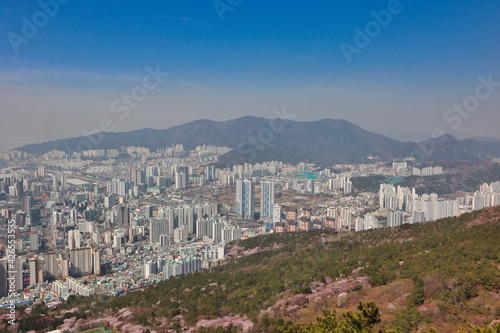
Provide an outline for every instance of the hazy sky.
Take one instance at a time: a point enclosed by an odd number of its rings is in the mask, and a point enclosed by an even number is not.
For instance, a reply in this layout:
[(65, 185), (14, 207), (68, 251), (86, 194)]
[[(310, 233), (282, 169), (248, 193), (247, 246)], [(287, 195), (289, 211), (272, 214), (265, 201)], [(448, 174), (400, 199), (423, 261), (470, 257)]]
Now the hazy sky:
[[(40, 0), (46, 11), (35, 1), (1, 0), (0, 8), (0, 148), (78, 136), (99, 126), (102, 119), (109, 119), (115, 131), (126, 131), (147, 127), (162, 129), (202, 118), (224, 120), (250, 115), (274, 118), (273, 109), (285, 107), (301, 121), (329, 118), (348, 120), (368, 130), (409, 141), (428, 139), (436, 127), (461, 138), (478, 135), (500, 137), (500, 83), (485, 87), (480, 79), (500, 82), (500, 2), (496, 0), (382, 1), (279, 1), (237, 0), (129, 1), (61, 0), (57, 9), (53, 0)], [(459, 113), (445, 110), (467, 102), (473, 112)], [(137, 100), (126, 106), (122, 96), (133, 94)], [(170, 74), (157, 76), (157, 82), (151, 74), (157, 69)], [(474, 97), (479, 91), (481, 99)]]

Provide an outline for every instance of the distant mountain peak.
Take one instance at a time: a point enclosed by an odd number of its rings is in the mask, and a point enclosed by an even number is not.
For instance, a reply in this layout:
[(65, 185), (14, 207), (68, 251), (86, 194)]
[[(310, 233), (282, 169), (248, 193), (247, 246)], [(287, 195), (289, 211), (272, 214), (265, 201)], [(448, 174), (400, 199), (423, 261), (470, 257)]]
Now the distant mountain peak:
[[(292, 163), (303, 161), (326, 165), (341, 163), (351, 163), (366, 162), (367, 156), (374, 156), (386, 161), (403, 156), (409, 156), (422, 147), (422, 143), (404, 143), (366, 130), (343, 119), (324, 119), (313, 121), (303, 121), (287, 120), (279, 130), (273, 127), (270, 119), (249, 115), (244, 117), (223, 121), (203, 119), (161, 130), (147, 128), (130, 132), (110, 133), (103, 133), (101, 143), (92, 149), (103, 149), (120, 148), (126, 146), (141, 146), (154, 150), (171, 146), (175, 144), (183, 144), (186, 149), (193, 149), (198, 145), (225, 146), (236, 149), (221, 157), (220, 162), (225, 164), (250, 163), (277, 160)], [(424, 141), (429, 146), (434, 146), (431, 154), (426, 154), (426, 158), (432, 160), (455, 159), (476, 161), (500, 156), (500, 143), (488, 143), (471, 140), (459, 141), (449, 133), (437, 139)], [(44, 153), (54, 149), (64, 151), (69, 147), (74, 151), (85, 137), (78, 137), (19, 147), (17, 150), (32, 153)]]

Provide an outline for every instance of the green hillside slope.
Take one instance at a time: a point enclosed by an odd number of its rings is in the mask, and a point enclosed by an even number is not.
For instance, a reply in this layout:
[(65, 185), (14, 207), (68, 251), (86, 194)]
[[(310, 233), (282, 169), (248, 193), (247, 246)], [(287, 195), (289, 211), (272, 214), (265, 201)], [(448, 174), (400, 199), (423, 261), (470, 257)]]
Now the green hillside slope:
[[(229, 326), (226, 330), (234, 331), (238, 325), (260, 332), (284, 331), (289, 330), (300, 332), (314, 328), (303, 324), (313, 323), (324, 309), (337, 312), (334, 317), (328, 316), (320, 320), (336, 318), (342, 321), (364, 312), (348, 312), (375, 302), (380, 317), (368, 331), (389, 331), (397, 328), (400, 332), (424, 331), (432, 329), (445, 332), (454, 332), (471, 324), (482, 326), (500, 318), (500, 206), (490, 209), (432, 222), (357, 233), (341, 234), (327, 231), (275, 234), (244, 240), (231, 245), (230, 254), (234, 258), (213, 269), (170, 279), (147, 289), (112, 298), (97, 296), (86, 298), (73, 298), (54, 312), (40, 311), (22, 318), (22, 330), (33, 329), (29, 324), (46, 317), (54, 318), (51, 325), (55, 327), (68, 318), (77, 317), (83, 321), (102, 317), (107, 325), (111, 317), (123, 322), (159, 332), (188, 327), (206, 327)], [(123, 309), (129, 310), (130, 314), (122, 317)], [(79, 308), (70, 314), (64, 312), (74, 308)], [(250, 249), (257, 253), (247, 254)]]

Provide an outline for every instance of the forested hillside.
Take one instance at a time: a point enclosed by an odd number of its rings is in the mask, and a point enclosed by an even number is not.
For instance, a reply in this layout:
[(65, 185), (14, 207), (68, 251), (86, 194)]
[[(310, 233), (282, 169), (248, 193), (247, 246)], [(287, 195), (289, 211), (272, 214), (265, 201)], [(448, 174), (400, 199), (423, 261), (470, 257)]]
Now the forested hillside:
[[(433, 222), (402, 226), (397, 228), (342, 234), (327, 231), (275, 234), (248, 239), (231, 244), (229, 255), (233, 258), (210, 270), (169, 279), (147, 289), (117, 297), (96, 296), (88, 298), (74, 297), (53, 312), (41, 307), (21, 317), (19, 331), (57, 327), (63, 324), (74, 327), (101, 320), (110, 328), (125, 331), (129, 328), (161, 332), (189, 328), (201, 331), (235, 331), (239, 328), (261, 332), (324, 332), (328, 331), (360, 332), (348, 324), (365, 325), (364, 332), (398, 330), (402, 332), (422, 331), (455, 332), (461, 328), (468, 329), (469, 325), (487, 326), (500, 318), (500, 206), (489, 209)], [(321, 316), (316, 325), (307, 325), (316, 322), (316, 316)]]

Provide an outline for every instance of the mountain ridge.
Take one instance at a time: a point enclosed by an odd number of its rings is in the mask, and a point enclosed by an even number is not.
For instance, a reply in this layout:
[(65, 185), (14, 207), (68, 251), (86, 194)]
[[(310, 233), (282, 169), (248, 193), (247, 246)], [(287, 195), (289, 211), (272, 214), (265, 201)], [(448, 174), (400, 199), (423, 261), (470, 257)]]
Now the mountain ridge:
[(222, 121), (202, 119), (164, 129), (145, 128), (126, 132), (101, 132), (92, 136), (93, 142), (84, 136), (22, 146), (15, 149), (36, 155), (56, 149), (71, 153), (85, 149), (118, 149), (124, 146), (142, 146), (153, 150), (168, 147), (174, 144), (182, 144), (188, 149), (192, 149), (196, 146), (206, 144), (229, 147), (235, 149), (220, 158), (220, 164), (230, 164), (246, 162), (252, 163), (276, 160), (292, 163), (303, 161), (321, 164), (358, 163), (366, 161), (368, 156), (375, 156), (382, 160), (401, 159), (410, 156), (423, 160), (436, 161), (446, 159), (458, 159), (475, 162), (488, 160), (500, 156), (500, 142), (482, 141), (469, 139), (459, 140), (452, 136), (448, 135), (418, 143), (402, 142), (366, 130), (343, 119), (332, 119), (328, 118), (312, 121), (299, 121), (276, 118), (270, 119), (253, 116), (247, 116), (239, 118)]

